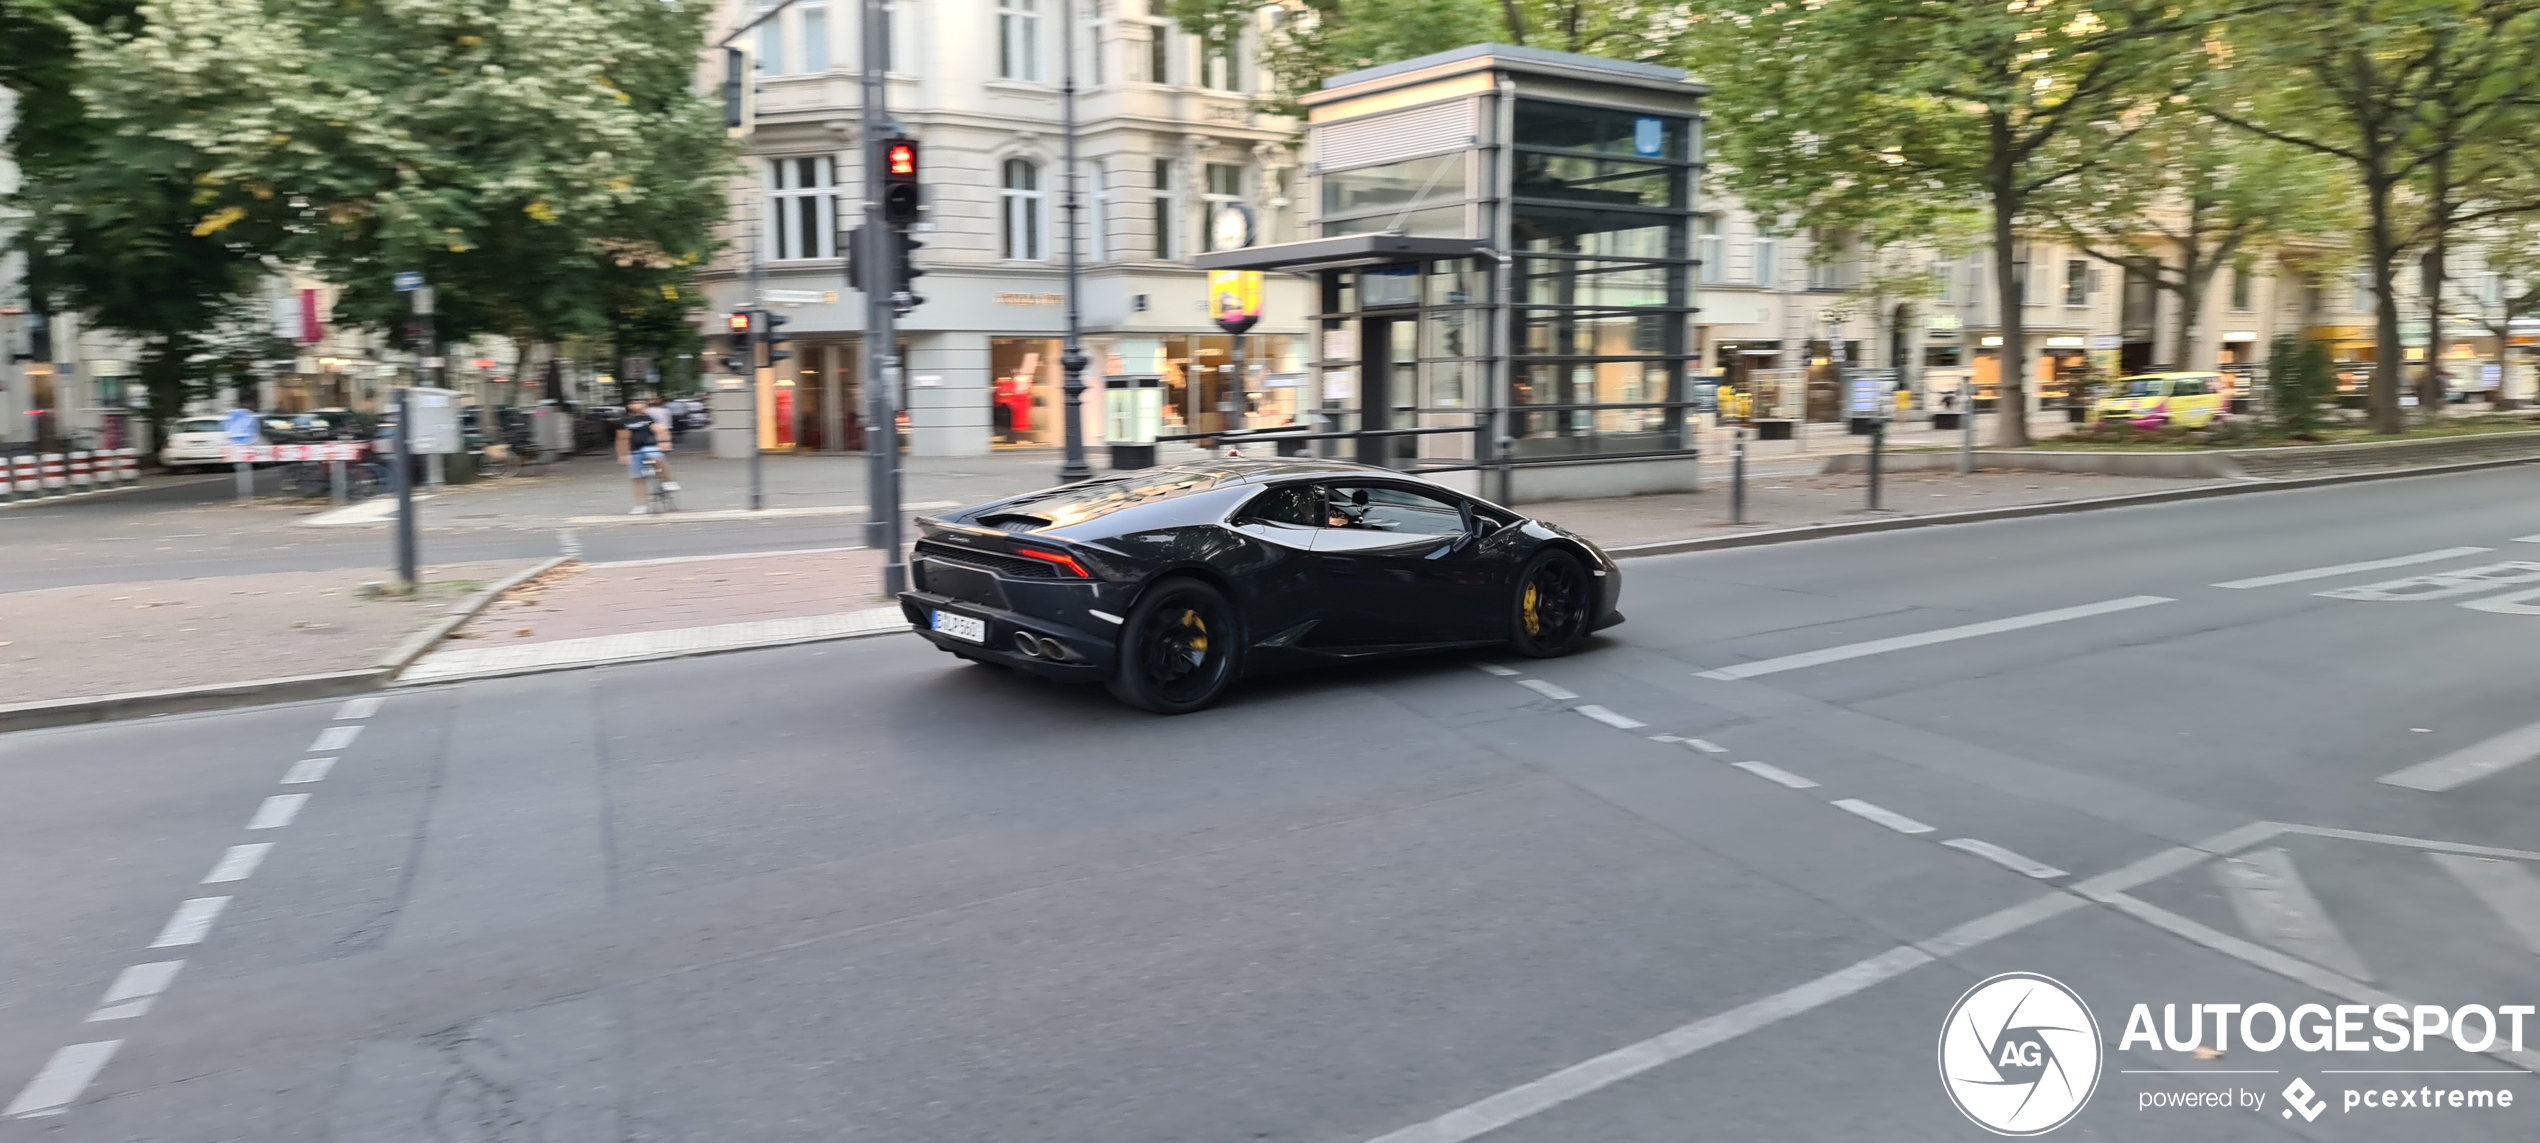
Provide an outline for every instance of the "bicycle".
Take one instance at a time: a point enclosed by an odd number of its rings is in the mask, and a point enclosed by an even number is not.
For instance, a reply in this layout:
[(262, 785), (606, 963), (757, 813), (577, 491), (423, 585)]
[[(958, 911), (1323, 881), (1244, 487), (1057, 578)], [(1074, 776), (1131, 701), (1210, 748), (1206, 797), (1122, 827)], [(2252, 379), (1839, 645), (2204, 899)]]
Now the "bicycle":
[(645, 456), (642, 473), (646, 483), (650, 514), (657, 515), (668, 513), (676, 510), (674, 494), (665, 486), (667, 482), (662, 479), (657, 458)]
[[(332, 496), (333, 486), (332, 461), (300, 461), (287, 465), (281, 478), (284, 491), (306, 499), (318, 499)], [(369, 460), (344, 460), (347, 502), (366, 499), (378, 493), (383, 483), (384, 471), (377, 463)]]
[(541, 451), (523, 444), (508, 442), (497, 442), (486, 445), (483, 455), (484, 462), (490, 474), (506, 477), (514, 477), (535, 475), (543, 471), (544, 461)]

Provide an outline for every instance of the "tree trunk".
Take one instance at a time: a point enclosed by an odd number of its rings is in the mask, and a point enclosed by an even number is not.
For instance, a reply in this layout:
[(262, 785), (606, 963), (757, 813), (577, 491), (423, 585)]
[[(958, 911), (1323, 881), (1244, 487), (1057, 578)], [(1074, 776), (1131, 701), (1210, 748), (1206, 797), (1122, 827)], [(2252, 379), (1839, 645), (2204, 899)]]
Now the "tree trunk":
[(1992, 153), (1989, 176), (1992, 217), (1992, 250), (2001, 342), (1997, 381), (1997, 447), (2014, 448), (2030, 445), (2025, 405), (2024, 276), (2015, 269), (2016, 222), (2019, 205), (2009, 119), (1999, 109), (1990, 114)]
[(2396, 271), (2401, 252), (2394, 234), (2392, 187), (2386, 178), (2374, 177), (2366, 179), (2370, 216), (2371, 269), (2375, 288), (2375, 358), (2368, 385), (2367, 402), (2369, 426), (2375, 433), (2392, 434), (2402, 432), (2405, 427), (2399, 400), (2403, 351), (2400, 342)]
[[(2425, 366), (2420, 375), (2418, 390), (2421, 419), (2432, 420), (2441, 414), (2447, 393), (2442, 375), (2443, 317), (2442, 290), (2445, 278), (2446, 237), (2439, 230), (2426, 252), (2421, 267), (2422, 290), (2427, 308), (2427, 341)], [(2437, 203), (2438, 211), (2444, 209), (2443, 204)]]
[(2494, 406), (2499, 411), (2512, 410), (2518, 406), (2512, 394), (2511, 353), (2510, 332), (2517, 313), (2515, 298), (2508, 296), (2503, 299), (2501, 321), (2491, 328), (2496, 335), (2497, 348), (2494, 362), (2498, 370)]

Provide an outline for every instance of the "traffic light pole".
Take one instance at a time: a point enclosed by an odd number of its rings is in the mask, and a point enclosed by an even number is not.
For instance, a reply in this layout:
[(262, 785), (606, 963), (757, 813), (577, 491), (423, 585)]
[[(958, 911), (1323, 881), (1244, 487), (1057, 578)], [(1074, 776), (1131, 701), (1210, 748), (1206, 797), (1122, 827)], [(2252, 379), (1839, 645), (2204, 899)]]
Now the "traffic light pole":
[(900, 365), (896, 344), (894, 294), (899, 289), (895, 232), (884, 214), (886, 147), (894, 130), (887, 113), (888, 21), (884, 0), (861, 0), (862, 34), (860, 131), (863, 148), (865, 201), (862, 260), (867, 312), (861, 372), (867, 389), (868, 522), (865, 546), (883, 552), (883, 592), (894, 597), (906, 588), (907, 571), (900, 541), (899, 448), (896, 410)]

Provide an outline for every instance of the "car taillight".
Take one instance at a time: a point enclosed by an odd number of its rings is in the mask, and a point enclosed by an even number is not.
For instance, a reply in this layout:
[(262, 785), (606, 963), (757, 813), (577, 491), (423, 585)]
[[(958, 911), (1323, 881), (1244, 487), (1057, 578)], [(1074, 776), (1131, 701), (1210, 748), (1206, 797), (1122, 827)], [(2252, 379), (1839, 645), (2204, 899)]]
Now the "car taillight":
[(1018, 547), (1013, 550), (1015, 555), (1051, 563), (1063, 569), (1075, 578), (1090, 579), (1090, 573), (1073, 557), (1063, 553)]

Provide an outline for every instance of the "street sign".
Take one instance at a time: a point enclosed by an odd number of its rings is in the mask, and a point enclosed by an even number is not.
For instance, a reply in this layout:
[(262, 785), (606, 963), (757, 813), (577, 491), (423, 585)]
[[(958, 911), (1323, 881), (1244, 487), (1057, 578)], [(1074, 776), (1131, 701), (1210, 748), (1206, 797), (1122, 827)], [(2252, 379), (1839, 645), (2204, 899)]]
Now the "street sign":
[(232, 409), (224, 416), (223, 431), (226, 442), (233, 445), (253, 445), (260, 435), (257, 417), (252, 411), (241, 409)]
[(425, 280), (421, 272), (408, 271), (395, 274), (392, 280), (394, 288), (397, 292), (410, 292), (423, 287)]
[(837, 294), (833, 291), (767, 289), (760, 294), (764, 304), (793, 305), (831, 304), (837, 302)]
[(2088, 348), (2095, 351), (2115, 351), (2122, 350), (2124, 342), (2122, 335), (2103, 335), (2091, 335), (2088, 344)]

